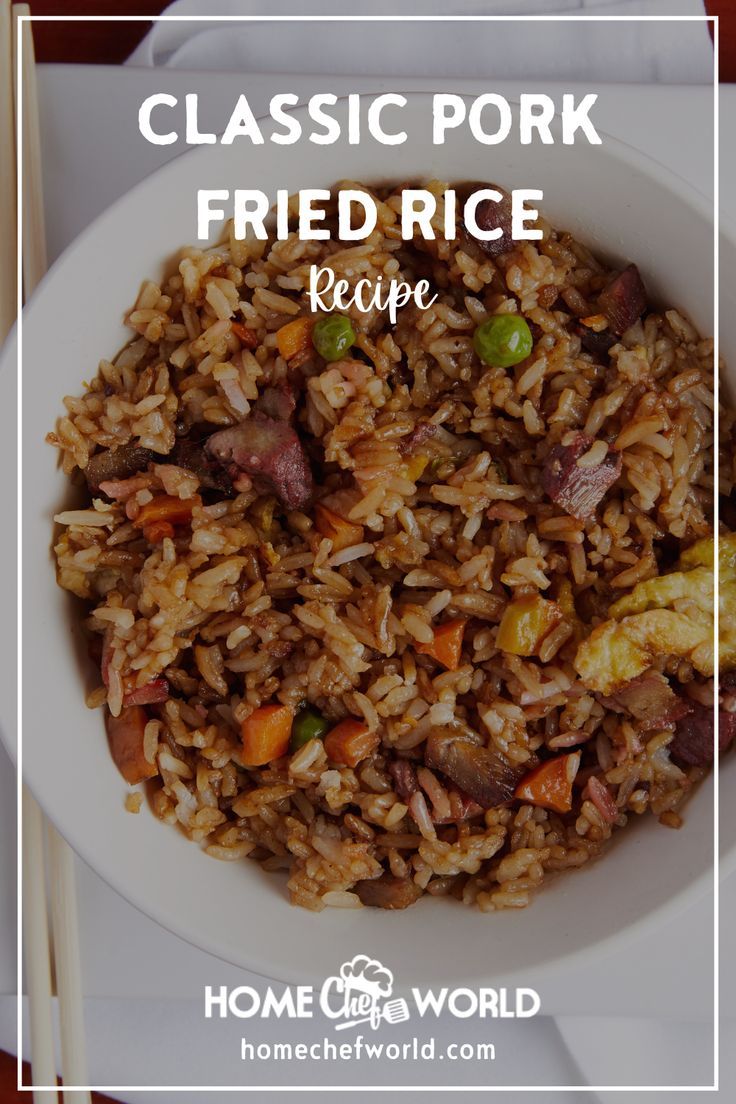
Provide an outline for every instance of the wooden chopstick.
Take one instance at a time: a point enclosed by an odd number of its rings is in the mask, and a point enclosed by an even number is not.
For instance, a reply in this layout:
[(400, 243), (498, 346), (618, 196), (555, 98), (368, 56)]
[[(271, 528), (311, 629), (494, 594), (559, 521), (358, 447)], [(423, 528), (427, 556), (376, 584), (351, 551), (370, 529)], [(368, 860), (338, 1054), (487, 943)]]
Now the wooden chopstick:
[(17, 305), (16, 266), (9, 260), (10, 246), (16, 239), (15, 139), (13, 109), (14, 98), (13, 65), (13, 38), (9, 5), (4, 0), (0, 5), (0, 56), (4, 62), (1, 68), (0, 77), (2, 84), (0, 88), (0, 241), (6, 243), (6, 261), (0, 268), (0, 344), (4, 341), (15, 320)]
[[(44, 822), (42, 813), (30, 792), (24, 788), (22, 834), (24, 904), (23, 915), (24, 944), (26, 949), (25, 971), (29, 1000), (30, 1039), (34, 1075), (38, 1084), (56, 1085), (52, 1007), (52, 991), (44, 849)], [(14, 101), (15, 44), (9, 3), (0, 4), (0, 58), (4, 59), (0, 97), (0, 233), (7, 244), (16, 240), (15, 132), (13, 107)], [(4, 264), (0, 273), (0, 343), (5, 339), (15, 320), (17, 308), (16, 265)], [(58, 1100), (57, 1091), (34, 1092), (34, 1100), (39, 1104), (52, 1104)]]
[[(45, 822), (42, 812), (29, 790), (25, 786), (22, 799), (23, 918), (24, 960), (28, 998), (32, 1076), (33, 1084), (54, 1086), (57, 1082), (55, 1060), (48, 912), (46, 894), (46, 875), (44, 859), (44, 836)], [(56, 1090), (43, 1091), (33, 1090), (34, 1104), (56, 1104), (58, 1097)]]
[[(51, 908), (61, 1044), (62, 1074), (65, 1085), (84, 1086), (88, 1080), (78, 930), (77, 901), (73, 852), (51, 824), (46, 823), (46, 842), (51, 874)], [(23, 281), (25, 297), (29, 297), (46, 271), (47, 263), (37, 88), (31, 23), (21, 23), (16, 17), (31, 14), (27, 4), (16, 4), (12, 9), (20, 39), (22, 108), (21, 135), (16, 137), (22, 164), (23, 194)], [(33, 879), (37, 899), (25, 902), (24, 914), (30, 912), (26, 928), (34, 940), (27, 946), (26, 967), (29, 979), (29, 1002), (32, 1007), (32, 1020), (37, 1017), (37, 1040), (42, 1053), (37, 1057), (32, 1034), (34, 1083), (51, 1085), (56, 1083), (53, 1055), (53, 1033), (49, 1041), (48, 1027), (51, 1016), (51, 989), (44, 968), (48, 971), (49, 945), (46, 918), (45, 878), (43, 874), (43, 817), (28, 791), (24, 790), (24, 808), (29, 803), (29, 831), (26, 837), (24, 816), (24, 851), (29, 846), (28, 865), (35, 864), (42, 874)], [(87, 1090), (64, 1089), (64, 1099), (70, 1104), (89, 1104), (90, 1094)], [(56, 1091), (34, 1093), (34, 1098), (45, 1103), (58, 1099)], [(49, 1042), (51, 1047), (51, 1069), (38, 1067), (39, 1060), (47, 1065)], [(37, 957), (41, 964), (36, 971), (30, 960)], [(38, 919), (42, 912), (44, 924)]]
[[(23, 279), (25, 299), (29, 298), (44, 275), (48, 266), (47, 260), (40, 135), (35, 60), (31, 23), (22, 23), (18, 20), (15, 25), (21, 37), (22, 69), (22, 126), (23, 224)], [(13, 12), (16, 17), (30, 14), (29, 4), (24, 3), (13, 4)]]
[[(47, 836), (51, 884), (51, 908), (57, 993), (59, 1006), (62, 1070), (63, 1084), (83, 1086), (88, 1083), (85, 1024), (84, 1026), (77, 900), (73, 851), (52, 825), (47, 824)], [(70, 1104), (89, 1104), (90, 1092), (65, 1088), (63, 1092), (64, 1101)]]

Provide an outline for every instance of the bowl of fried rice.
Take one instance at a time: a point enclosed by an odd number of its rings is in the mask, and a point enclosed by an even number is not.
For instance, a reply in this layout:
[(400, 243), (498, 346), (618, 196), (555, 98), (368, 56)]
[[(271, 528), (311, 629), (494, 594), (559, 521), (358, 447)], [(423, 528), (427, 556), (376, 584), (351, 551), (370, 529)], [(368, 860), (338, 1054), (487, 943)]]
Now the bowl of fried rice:
[[(270, 145), (247, 152), (219, 145), (187, 153), (154, 174), (98, 219), (56, 263), (23, 314), (23, 442), (24, 774), (47, 813), (84, 859), (124, 896), (169, 929), (231, 962), (281, 980), (315, 980), (360, 949), (399, 969), (402, 982), (527, 978), (621, 945), (713, 887), (714, 748), (729, 777), (736, 718), (735, 536), (731, 413), (721, 392), (720, 533), (714, 531), (713, 225), (709, 202), (647, 157), (607, 137), (600, 147), (505, 144), (490, 151), (457, 130), (438, 148), (426, 140), (429, 98), (412, 95), (401, 119), (410, 139), (390, 152), (341, 140), (311, 156)], [(339, 241), (331, 198), (323, 241), (221, 237), (195, 246), (194, 199), (198, 188), (243, 185), (265, 190), (348, 186), (371, 193), (378, 221), (367, 241)], [(447, 189), (499, 188), (505, 201), (478, 206), (478, 218), (499, 219), (501, 238), (482, 242), (458, 214), (455, 238), (401, 240), (397, 219), (406, 182), (434, 192), (440, 228)], [(349, 283), (426, 280), (435, 300), (427, 310), (408, 303), (392, 323), (380, 308), (312, 311), (307, 292), (315, 264)], [(721, 242), (721, 358), (736, 363), (736, 246), (726, 235)], [(510, 240), (505, 197), (515, 187), (540, 187), (539, 241)], [(721, 634), (714, 650), (714, 559), (722, 576)], [(724, 808), (720, 839), (733, 854), (736, 819)]]

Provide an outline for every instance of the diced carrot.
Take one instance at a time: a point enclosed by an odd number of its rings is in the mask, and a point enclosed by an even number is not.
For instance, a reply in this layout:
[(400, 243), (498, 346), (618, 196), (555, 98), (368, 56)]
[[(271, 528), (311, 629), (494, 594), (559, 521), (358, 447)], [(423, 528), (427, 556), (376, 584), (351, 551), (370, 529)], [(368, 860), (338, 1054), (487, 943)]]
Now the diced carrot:
[(149, 543), (154, 544), (161, 542), (165, 538), (173, 538), (175, 531), (173, 526), (169, 521), (163, 520), (157, 520), (144, 527), (143, 532), (145, 538)]
[(569, 812), (572, 806), (572, 787), (580, 762), (580, 751), (545, 761), (522, 778), (515, 791), (515, 797), (537, 806), (561, 813)]
[(322, 503), (317, 503), (314, 509), (315, 515), (316, 527), (321, 534), (332, 541), (332, 551), (335, 552), (362, 542), (364, 534), (363, 526), (352, 522), (331, 510)]
[(243, 760), (249, 766), (260, 766), (265, 765), (285, 755), (288, 751), (294, 712), (287, 706), (276, 703), (259, 707), (242, 722), (241, 729), (243, 748)]
[(141, 705), (131, 705), (122, 709), (118, 717), (108, 714), (106, 721), (108, 739), (112, 757), (121, 774), (129, 785), (135, 785), (158, 774), (158, 767), (146, 759), (144, 753), (144, 735), (148, 716)]
[(259, 341), (256, 332), (243, 324), (236, 322), (231, 322), (231, 330), (238, 338), (245, 347), (250, 350), (254, 350), (258, 347)]
[(311, 346), (311, 334), (315, 320), (307, 316), (303, 316), (295, 319), (281, 327), (277, 332), (277, 345), (280, 355), (287, 361), (297, 354), (306, 350)]
[(537, 653), (542, 642), (547, 635), (562, 619), (562, 613), (556, 602), (536, 596), (517, 599), (510, 602), (503, 614), (498, 630), (496, 643), (500, 650), (519, 656), (531, 656)]
[(347, 718), (331, 730), (324, 738), (324, 746), (327, 756), (332, 762), (350, 767), (354, 767), (374, 751), (381, 740), (377, 733), (371, 733), (368, 727), (365, 723), (354, 718)]
[(448, 670), (455, 670), (459, 667), (466, 620), (459, 618), (443, 623), (434, 630), (434, 640), (430, 643), (419, 643), (415, 645), (415, 649), (418, 653), (430, 655)]
[(188, 523), (191, 519), (193, 508), (201, 502), (199, 496), (184, 500), (172, 495), (160, 495), (155, 497), (149, 502), (142, 506), (133, 524), (138, 528), (144, 529), (153, 523), (165, 521), (172, 525)]

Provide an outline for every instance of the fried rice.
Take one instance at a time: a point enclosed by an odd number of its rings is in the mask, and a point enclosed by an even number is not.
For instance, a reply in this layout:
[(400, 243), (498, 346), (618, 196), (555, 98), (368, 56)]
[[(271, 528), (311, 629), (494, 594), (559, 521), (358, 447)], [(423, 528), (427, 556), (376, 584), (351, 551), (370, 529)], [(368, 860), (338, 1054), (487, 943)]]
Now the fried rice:
[[(405, 907), (423, 894), (452, 896), (485, 911), (523, 907), (548, 874), (584, 865), (633, 817), (650, 812), (668, 827), (680, 826), (682, 804), (708, 769), (708, 754), (676, 752), (678, 736), (713, 699), (713, 650), (648, 634), (643, 664), (619, 686), (606, 684), (598, 653), (579, 659), (599, 628), (613, 625), (611, 660), (635, 646), (618, 631), (653, 610), (695, 622), (708, 603), (687, 589), (713, 535), (713, 341), (701, 338), (681, 311), (647, 308), (621, 333), (614, 333), (598, 301), (617, 273), (541, 217), (542, 239), (490, 254), (459, 226), (456, 239), (402, 241), (398, 225), (400, 188), (375, 189), (379, 223), (366, 243), (345, 245), (333, 235), (328, 242), (228, 240), (209, 249), (183, 249), (177, 268), (160, 283), (146, 282), (126, 320), (135, 337), (66, 407), (50, 440), (60, 451), (63, 468), (81, 488), (94, 460), (122, 448), (135, 452), (127, 468), (85, 490), (85, 506), (59, 513), (55, 548), (59, 584), (79, 597), (100, 681), (87, 703), (106, 712), (113, 753), (126, 778), (143, 788), (153, 812), (221, 860), (255, 859), (268, 870), (286, 870), (291, 901), (306, 907)], [(296, 397), (292, 425), (314, 481), (311, 496), (296, 506), (272, 481), (188, 467), (182, 442), (202, 447), (213, 433), (252, 421), (265, 395), (281, 388)], [(328, 364), (308, 340), (284, 357), (279, 330), (308, 314), (310, 266), (328, 267), (347, 282), (428, 279), (438, 298), (426, 311), (407, 305), (392, 327), (380, 311), (348, 310), (356, 340), (346, 356)], [(328, 730), (253, 767), (242, 733), (273, 705), (297, 719), (307, 707)], [(576, 516), (548, 491), (550, 463), (576, 446), (572, 476), (615, 456), (616, 478), (584, 516)], [(513, 368), (490, 367), (474, 352), (473, 333), (489, 316), (522, 315), (534, 338), (532, 354)], [(658, 685), (678, 706), (654, 716), (617, 694), (642, 678), (647, 702)], [(116, 754), (114, 724), (135, 710), (137, 768)], [(531, 608), (554, 614), (531, 642), (501, 646)], [(339, 755), (328, 734), (350, 718), (363, 750)], [(677, 596), (646, 598), (641, 587), (679, 575), (686, 581)], [(437, 630), (459, 625), (460, 651), (444, 663)], [(162, 528), (139, 523), (164, 497), (176, 504)], [(732, 465), (723, 463), (724, 495), (732, 491)], [(610, 609), (623, 597), (629, 610), (618, 621)], [(128, 794), (127, 808), (141, 808), (140, 788)], [(339, 539), (319, 518), (340, 518)], [(444, 183), (435, 182), (439, 227)], [(484, 771), (498, 782), (495, 800), (489, 793)]]

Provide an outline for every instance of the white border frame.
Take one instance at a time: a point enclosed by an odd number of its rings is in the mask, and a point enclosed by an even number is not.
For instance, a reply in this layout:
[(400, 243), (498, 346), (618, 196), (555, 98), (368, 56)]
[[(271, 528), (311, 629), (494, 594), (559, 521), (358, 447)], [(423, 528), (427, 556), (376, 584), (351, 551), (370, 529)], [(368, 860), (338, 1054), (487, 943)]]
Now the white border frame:
[[(118, 1092), (377, 1092), (527, 1092), (718, 1092), (720, 1087), (720, 1002), (719, 979), (720, 939), (719, 908), (719, 814), (718, 709), (717, 694), (714, 700), (716, 753), (714, 757), (714, 922), (713, 1085), (652, 1085), (452, 1086), (365, 1086), (284, 1086), (139, 1086), (98, 1085), (94, 1086), (29, 1086), (22, 1082), (23, 1029), (22, 782), (22, 444), (23, 173), (22, 35), (16, 34), (17, 235), (17, 414), (18, 420), (17, 471), (17, 695), (18, 699), (17, 788), (17, 1092), (95, 1092), (108, 1094)], [(14, 17), (19, 33), (24, 23), (45, 22), (204, 22), (524, 22), (699, 22), (712, 23), (714, 63), (713, 84), (714, 136), (713, 169), (714, 239), (713, 243), (714, 289), (713, 316), (715, 417), (714, 480), (717, 488), (719, 472), (718, 429), (719, 375), (719, 240), (720, 228), (719, 181), (719, 15), (607, 15), (585, 14), (529, 15), (168, 15), (148, 16), (102, 15), (21, 15)], [(714, 602), (714, 647), (717, 656), (719, 621), (719, 601)], [(717, 554), (714, 559), (714, 592), (719, 595), (719, 565)], [(718, 531), (719, 511), (717, 494), (714, 503), (714, 530)]]

